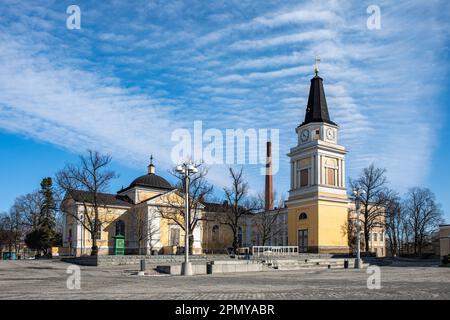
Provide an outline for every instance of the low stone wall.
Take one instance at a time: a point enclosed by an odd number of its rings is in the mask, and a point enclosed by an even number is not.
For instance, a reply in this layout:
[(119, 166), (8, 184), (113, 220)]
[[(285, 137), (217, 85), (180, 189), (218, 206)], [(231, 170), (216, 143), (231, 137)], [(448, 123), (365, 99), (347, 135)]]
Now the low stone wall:
[[(181, 275), (181, 264), (176, 264), (178, 265), (171, 265), (157, 266), (156, 269), (159, 272), (174, 275)], [(202, 264), (192, 264), (192, 270), (194, 275), (208, 274), (207, 273), (207, 267), (206, 263)]]
[[(124, 265), (138, 265), (142, 259), (145, 259), (147, 265), (180, 264), (184, 261), (184, 255), (125, 255), (123, 256), (94, 256), (72, 257), (66, 257), (61, 259), (62, 261), (74, 264), (86, 266), (101, 266)], [(193, 262), (205, 262), (213, 260), (223, 260), (232, 259), (227, 255), (192, 255), (189, 259)]]
[[(263, 264), (255, 261), (233, 260), (218, 260), (216, 261), (206, 262), (202, 264), (198, 262), (192, 264), (193, 274), (195, 275), (206, 274), (229, 273), (250, 272), (254, 272), (263, 271)], [(181, 263), (174, 265), (159, 265), (155, 268), (159, 272), (174, 275), (181, 275)]]
[(263, 270), (263, 264), (258, 262), (250, 261), (212, 261), (210, 267), (210, 271), (212, 274), (223, 273), (229, 273), (250, 272), (258, 272)]

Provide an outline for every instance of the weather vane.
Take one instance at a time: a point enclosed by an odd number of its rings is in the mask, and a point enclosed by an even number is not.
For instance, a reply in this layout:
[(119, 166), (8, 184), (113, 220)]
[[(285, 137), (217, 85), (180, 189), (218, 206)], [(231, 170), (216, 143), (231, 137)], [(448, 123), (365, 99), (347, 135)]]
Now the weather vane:
[(320, 62), (320, 58), (316, 53), (315, 58), (315, 62), (314, 71), (317, 77), (319, 70), (318, 63)]

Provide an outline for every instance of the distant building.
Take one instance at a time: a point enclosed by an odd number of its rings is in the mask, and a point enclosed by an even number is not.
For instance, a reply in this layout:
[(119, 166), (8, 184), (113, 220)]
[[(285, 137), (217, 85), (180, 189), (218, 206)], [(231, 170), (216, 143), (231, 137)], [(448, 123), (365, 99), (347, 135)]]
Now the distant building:
[(442, 259), (445, 256), (449, 256), (450, 254), (450, 224), (443, 224), (439, 226), (439, 255)]
[[(384, 223), (385, 221), (384, 216), (380, 215), (376, 220), (377, 220), (373, 225), (372, 229), (369, 232), (369, 252), (374, 254), (378, 257), (385, 257), (387, 254), (387, 245), (385, 228)], [(355, 204), (350, 202), (349, 207), (349, 224), (357, 222), (356, 221)], [(365, 251), (365, 240), (363, 228), (364, 216), (362, 212), (361, 212), (359, 217), (361, 222), (361, 251)], [(354, 253), (355, 251), (355, 241), (351, 241), (356, 238), (356, 232), (354, 228), (348, 231), (354, 233), (350, 237), (350, 241), (349, 245)]]

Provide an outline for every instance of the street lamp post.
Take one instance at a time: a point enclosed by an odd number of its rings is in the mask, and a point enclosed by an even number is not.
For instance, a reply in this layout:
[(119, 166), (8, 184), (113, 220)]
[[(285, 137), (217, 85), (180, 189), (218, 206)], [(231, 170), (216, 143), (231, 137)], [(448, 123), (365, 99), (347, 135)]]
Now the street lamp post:
[(355, 268), (359, 269), (362, 268), (362, 264), (360, 250), (360, 232), (361, 234), (360, 225), (360, 211), (361, 195), (366, 193), (365, 192), (365, 191), (359, 188), (355, 188), (353, 191), (353, 194), (355, 198), (356, 219), (357, 224), (356, 227), (357, 236), (356, 239), (357, 243), (356, 244), (357, 252), (357, 256), (355, 262)]
[(82, 230), (80, 237), (81, 237), (80, 256), (83, 256), (84, 246), (84, 224), (83, 226), (84, 219), (84, 215), (82, 214), (81, 213), (79, 218)]
[(190, 175), (198, 172), (198, 170), (193, 164), (189, 163), (185, 163), (176, 166), (176, 171), (184, 176), (185, 201), (185, 245), (185, 260), (182, 266), (181, 274), (185, 276), (191, 276), (193, 273), (191, 264), (189, 260), (189, 233), (190, 229), (189, 225), (190, 219), (189, 196), (189, 191)]

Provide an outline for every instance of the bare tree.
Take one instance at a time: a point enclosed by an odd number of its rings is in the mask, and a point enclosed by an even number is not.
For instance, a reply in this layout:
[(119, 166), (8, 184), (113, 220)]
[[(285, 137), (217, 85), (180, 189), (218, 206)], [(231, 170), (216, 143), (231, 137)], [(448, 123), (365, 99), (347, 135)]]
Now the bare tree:
[[(78, 193), (78, 201), (81, 202), (84, 208), (84, 213), (83, 217), (78, 216), (78, 213), (71, 210), (65, 206), (65, 202), (63, 202), (62, 209), (64, 213), (70, 215), (75, 219), (90, 233), (92, 246), (91, 255), (98, 255), (97, 235), (101, 227), (100, 212), (102, 208), (106, 211), (107, 201), (107, 196), (102, 193), (108, 190), (111, 180), (117, 177), (115, 173), (107, 168), (111, 161), (110, 155), (103, 155), (96, 151), (88, 150), (88, 155), (84, 156), (80, 156), (80, 163), (77, 165), (70, 164), (56, 174), (57, 185), (65, 192), (66, 196), (72, 197)], [(80, 197), (79, 191), (83, 193)]]
[(259, 194), (256, 201), (257, 209), (254, 215), (253, 221), (255, 222), (256, 231), (263, 246), (269, 242), (269, 240), (278, 235), (282, 232), (283, 228), (280, 223), (281, 209), (284, 203), (284, 201), (280, 199), (279, 203), (276, 207), (275, 205), (273, 210), (265, 210), (265, 197), (261, 194)]
[[(190, 214), (189, 219), (189, 230), (187, 231), (189, 235), (189, 249), (192, 253), (192, 249), (194, 241), (193, 231), (197, 226), (199, 222), (205, 219), (203, 213), (203, 204), (211, 195), (213, 191), (213, 187), (206, 179), (208, 172), (208, 168), (201, 164), (194, 165), (198, 168), (198, 172), (190, 177), (189, 190), (189, 210)], [(162, 198), (163, 203), (158, 207), (159, 215), (163, 218), (173, 222), (186, 232), (185, 227), (185, 218), (184, 181), (184, 175), (173, 170), (169, 172), (178, 179), (178, 183), (176, 185), (176, 190), (179, 196), (167, 196)]]
[(239, 231), (242, 217), (246, 214), (251, 213), (257, 209), (257, 202), (249, 197), (249, 184), (245, 181), (243, 173), (243, 168), (236, 170), (230, 167), (229, 170), (230, 177), (232, 181), (231, 187), (224, 187), (225, 198), (230, 209), (225, 211), (221, 218), (221, 223), (230, 227), (233, 235), (233, 241), (232, 246), (235, 253), (240, 246)]
[(402, 207), (400, 198), (397, 193), (392, 193), (386, 204), (385, 215), (385, 228), (389, 246), (390, 251), (392, 256), (398, 256), (401, 254), (401, 250), (403, 242), (404, 230), (404, 225), (406, 222), (405, 212)]
[(1, 214), (0, 212), (0, 255), (3, 255), (3, 251), (5, 247), (9, 246), (13, 246), (10, 243), (10, 235), (6, 219), (6, 213), (2, 212)]
[(443, 221), (443, 214), (439, 204), (436, 201), (434, 193), (427, 188), (413, 187), (407, 192), (404, 204), (405, 209), (408, 215), (408, 222), (412, 231), (414, 254), (421, 254), (427, 238)]
[(20, 219), (20, 215), (13, 207), (8, 214), (3, 212), (0, 216), (0, 246), (7, 246), (9, 252), (14, 251), (17, 255), (21, 248), (21, 240), (23, 239), (24, 233), (21, 228), (22, 224)]
[(29, 231), (37, 228), (43, 221), (42, 211), (45, 203), (45, 199), (42, 193), (38, 191), (35, 191), (18, 197), (16, 198), (12, 208), (12, 210), (16, 211), (21, 217), (21, 222), (24, 228)]
[(350, 186), (353, 188), (358, 187), (365, 191), (365, 193), (361, 195), (361, 212), (363, 216), (363, 222), (362, 220), (364, 235), (365, 251), (369, 252), (369, 236), (372, 229), (377, 226), (382, 226), (384, 217), (385, 207), (388, 198), (387, 194), (391, 191), (387, 187), (387, 180), (385, 174), (387, 169), (376, 168), (373, 163), (369, 167), (364, 168), (359, 178), (350, 182)]

